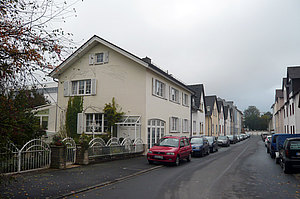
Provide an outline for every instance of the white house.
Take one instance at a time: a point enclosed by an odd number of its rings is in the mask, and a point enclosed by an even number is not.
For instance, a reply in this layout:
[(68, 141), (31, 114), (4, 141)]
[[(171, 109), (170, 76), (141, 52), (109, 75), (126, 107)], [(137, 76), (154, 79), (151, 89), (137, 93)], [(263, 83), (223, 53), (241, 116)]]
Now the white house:
[(57, 103), (59, 108), (57, 118), (57, 129), (64, 124), (64, 117), (69, 98), (73, 96), (83, 96), (83, 112), (78, 114), (78, 123), (77, 134), (81, 133), (92, 134), (92, 124), (96, 124), (98, 128), (95, 130), (95, 134), (102, 134), (108, 131), (106, 123), (106, 119), (103, 110), (105, 104), (111, 102), (113, 97), (125, 114), (123, 120), (118, 125), (117, 132), (113, 132), (113, 135), (120, 138), (130, 137), (131, 139), (140, 138), (151, 147), (158, 139), (164, 135), (169, 134), (184, 136), (190, 136), (191, 97), (194, 93), (184, 84), (163, 70), (152, 64), (151, 59), (146, 57), (142, 59), (127, 51), (97, 36), (93, 36), (61, 64), (49, 74), (58, 81), (58, 96)]
[(225, 123), (224, 114), (224, 110), (223, 101), (219, 100), (218, 99), (217, 103), (219, 111), (219, 135), (225, 135), (224, 132), (225, 132), (224, 129)]
[(192, 99), (192, 135), (196, 135), (194, 136), (200, 135), (204, 135), (205, 133), (205, 112), (206, 112), (205, 108), (206, 106), (205, 101), (205, 97), (204, 88), (203, 84), (196, 84), (194, 85), (189, 85), (188, 87), (192, 90), (193, 90), (195, 94)]

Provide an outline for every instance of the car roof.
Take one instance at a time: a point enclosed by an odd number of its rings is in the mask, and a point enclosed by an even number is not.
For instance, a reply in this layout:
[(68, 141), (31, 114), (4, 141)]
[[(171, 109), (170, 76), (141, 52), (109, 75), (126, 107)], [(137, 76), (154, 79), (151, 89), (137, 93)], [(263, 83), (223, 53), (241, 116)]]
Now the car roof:
[(300, 140), (300, 137), (294, 137), (292, 138), (287, 138), (286, 140), (290, 141), (295, 140)]

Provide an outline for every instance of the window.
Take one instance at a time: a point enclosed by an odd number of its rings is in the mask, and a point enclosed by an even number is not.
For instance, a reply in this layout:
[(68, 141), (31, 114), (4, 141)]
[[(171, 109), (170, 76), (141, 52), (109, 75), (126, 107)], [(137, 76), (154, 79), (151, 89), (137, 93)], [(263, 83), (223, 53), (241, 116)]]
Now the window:
[(292, 103), (292, 113), (294, 116), (294, 103)]
[(104, 118), (104, 114), (100, 113), (89, 113), (87, 114), (86, 115), (86, 119), (85, 128), (86, 132), (92, 133), (94, 129), (94, 132), (100, 133), (98, 132), (106, 132), (107, 130), (107, 122)]
[[(196, 121), (193, 121), (193, 132), (196, 132)], [(200, 128), (201, 128), (201, 127), (200, 126)]]
[(182, 128), (183, 132), (189, 132), (188, 126), (189, 128), (189, 120), (188, 119), (184, 119), (183, 122), (183, 130)]
[(46, 116), (36, 115), (38, 116), (35, 116), (39, 118), (39, 122), (42, 129), (44, 130), (48, 130), (48, 118), (50, 117)]
[(187, 94), (183, 93), (183, 103), (182, 101), (183, 105), (188, 106), (189, 104), (188, 98), (189, 98)]
[(164, 83), (156, 79), (155, 79), (153, 83), (153, 94), (160, 97), (165, 98), (165, 87), (166, 87)]
[(95, 55), (96, 59), (96, 63), (103, 63), (104, 61), (104, 53), (98, 53), (96, 54)]
[(175, 117), (171, 117), (170, 120), (170, 132), (179, 132), (179, 118)]
[(89, 63), (90, 65), (99, 64), (103, 64), (108, 63), (109, 59), (109, 53), (107, 52), (98, 52), (100, 53), (90, 54), (89, 57)]
[(171, 101), (179, 103), (179, 91), (176, 89), (172, 87), (171, 86), (170, 93), (170, 99)]
[(89, 80), (82, 80), (76, 81), (72, 81), (72, 85), (71, 92), (72, 90), (72, 95), (90, 95), (92, 90), (92, 83), (91, 79), (87, 79)]
[(153, 145), (159, 141), (159, 139), (163, 137), (164, 136), (165, 128), (165, 122), (161, 120), (155, 119), (150, 119), (152, 120), (148, 120), (148, 149), (152, 147)]

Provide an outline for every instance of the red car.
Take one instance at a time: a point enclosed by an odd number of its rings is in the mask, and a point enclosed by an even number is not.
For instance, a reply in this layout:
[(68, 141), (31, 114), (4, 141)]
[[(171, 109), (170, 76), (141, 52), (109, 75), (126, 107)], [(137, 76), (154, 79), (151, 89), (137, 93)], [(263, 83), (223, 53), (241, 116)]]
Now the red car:
[(187, 137), (171, 136), (168, 136), (161, 138), (157, 144), (148, 150), (147, 157), (149, 164), (152, 164), (155, 160), (155, 162), (159, 162), (174, 163), (177, 167), (180, 163), (180, 160), (185, 159), (189, 162), (191, 159), (192, 148), (189, 141)]

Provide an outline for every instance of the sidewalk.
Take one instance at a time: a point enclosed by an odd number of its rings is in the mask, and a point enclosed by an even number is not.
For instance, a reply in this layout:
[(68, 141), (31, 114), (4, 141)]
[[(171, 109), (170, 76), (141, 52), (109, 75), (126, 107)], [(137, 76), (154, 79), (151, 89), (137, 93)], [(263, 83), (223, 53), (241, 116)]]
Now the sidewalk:
[(63, 170), (51, 169), (30, 172), (16, 175), (15, 180), (8, 185), (0, 187), (0, 198), (57, 198), (69, 193), (74, 193), (79, 190), (83, 189), (103, 183), (108, 182), (140, 172), (149, 169), (154, 169), (158, 166), (148, 164), (145, 156), (122, 160), (118, 160), (84, 166), (80, 166)]

